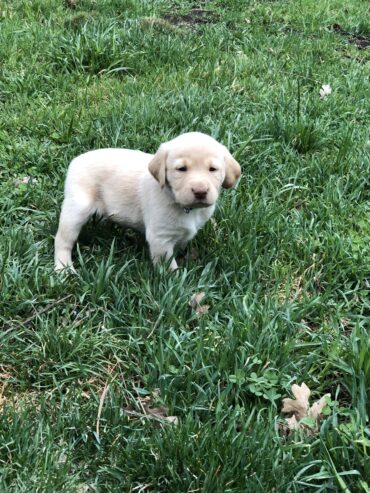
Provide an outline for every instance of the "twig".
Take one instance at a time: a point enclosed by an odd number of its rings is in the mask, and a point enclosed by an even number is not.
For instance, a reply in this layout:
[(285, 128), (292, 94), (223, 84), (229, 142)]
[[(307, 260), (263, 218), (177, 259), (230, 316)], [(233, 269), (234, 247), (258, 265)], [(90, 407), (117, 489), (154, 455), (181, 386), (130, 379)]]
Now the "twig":
[(127, 415), (135, 417), (144, 418), (151, 420), (154, 420), (160, 422), (164, 422), (166, 421), (165, 418), (159, 417), (155, 415), (149, 414), (143, 414), (133, 410), (127, 410), (125, 409), (124, 411)]
[(48, 311), (55, 306), (61, 303), (74, 295), (70, 294), (60, 299), (50, 303), (45, 307), (28, 318), (22, 322), (16, 322), (22, 325), (25, 325), (29, 323), (34, 320), (37, 316), (42, 314)]
[(173, 424), (177, 425), (179, 419), (175, 416), (157, 416), (159, 415), (149, 413), (145, 414), (132, 410), (124, 409), (124, 412), (129, 416), (131, 416), (141, 418), (145, 418), (151, 420), (156, 421), (162, 424)]
[[(100, 420), (104, 403), (106, 396), (110, 386), (107, 379), (102, 393), (100, 398), (97, 417), (96, 428), (96, 437), (98, 441), (100, 440), (100, 436), (99, 432), (100, 428)], [(109, 370), (109, 374), (111, 375), (116, 367), (118, 363), (117, 363)]]
[(98, 442), (100, 439), (99, 431), (100, 423), (100, 419), (104, 402), (106, 395), (109, 389), (109, 385), (107, 380), (100, 398), (98, 412), (97, 416), (96, 429), (96, 435)]

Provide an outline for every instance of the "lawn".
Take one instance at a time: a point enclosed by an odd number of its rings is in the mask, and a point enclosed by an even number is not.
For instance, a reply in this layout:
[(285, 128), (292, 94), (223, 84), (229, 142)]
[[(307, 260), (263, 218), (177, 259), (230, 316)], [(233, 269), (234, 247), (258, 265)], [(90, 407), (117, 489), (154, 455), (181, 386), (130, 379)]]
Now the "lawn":
[[(208, 492), (370, 492), (370, 474), (370, 278), (369, 48), (370, 26), (368, 0), (213, 0), (206, 2), (159, 0), (14, 0), (0, 5), (0, 493)], [(152, 266), (145, 240), (138, 233), (94, 220), (83, 229), (75, 252), (76, 275), (60, 275), (53, 272), (53, 241), (63, 196), (63, 185), (69, 160), (88, 149), (119, 146), (155, 152), (161, 142), (192, 129), (208, 133), (227, 145), (242, 167), (243, 175), (235, 189), (224, 191), (214, 217), (195, 238), (176, 273)], [(283, 398), (292, 397), (292, 385), (304, 383), (311, 389), (311, 402), (331, 393), (319, 424), (309, 422), (288, 434), (281, 411)], [(204, 291), (202, 303), (210, 308), (199, 314), (188, 304), (192, 296)], [(331, 93), (320, 98), (322, 84), (331, 86)]]

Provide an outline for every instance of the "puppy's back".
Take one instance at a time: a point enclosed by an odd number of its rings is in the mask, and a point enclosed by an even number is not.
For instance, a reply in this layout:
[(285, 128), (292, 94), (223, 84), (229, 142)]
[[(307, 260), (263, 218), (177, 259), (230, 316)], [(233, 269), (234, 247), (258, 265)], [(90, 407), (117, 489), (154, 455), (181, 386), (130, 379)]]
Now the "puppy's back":
[(65, 196), (78, 198), (82, 194), (87, 197), (88, 201), (94, 204), (94, 208), (99, 214), (109, 217), (121, 223), (141, 227), (139, 219), (140, 213), (139, 186), (142, 176), (151, 176), (148, 170), (148, 164), (153, 156), (140, 151), (125, 149), (108, 148), (90, 151), (78, 156), (71, 161), (68, 171), (65, 186)]

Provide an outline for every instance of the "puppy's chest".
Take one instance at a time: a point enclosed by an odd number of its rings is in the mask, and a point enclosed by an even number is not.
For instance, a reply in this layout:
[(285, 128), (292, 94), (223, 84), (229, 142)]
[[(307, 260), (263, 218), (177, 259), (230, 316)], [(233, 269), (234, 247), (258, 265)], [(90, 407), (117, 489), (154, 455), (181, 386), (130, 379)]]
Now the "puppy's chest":
[(179, 241), (177, 242), (187, 242), (191, 240), (204, 225), (211, 216), (213, 211), (197, 210), (191, 210), (187, 213), (184, 211), (170, 227), (173, 237)]

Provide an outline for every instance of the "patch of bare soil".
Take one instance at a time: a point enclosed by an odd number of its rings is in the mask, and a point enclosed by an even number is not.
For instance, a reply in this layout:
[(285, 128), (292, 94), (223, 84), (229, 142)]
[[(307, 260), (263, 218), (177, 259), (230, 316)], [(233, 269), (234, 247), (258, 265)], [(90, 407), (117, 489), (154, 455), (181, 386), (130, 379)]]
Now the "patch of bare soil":
[(77, 4), (77, 0), (65, 0), (64, 2), (66, 7), (72, 8), (72, 9), (76, 8)]
[(211, 11), (199, 7), (195, 7), (185, 14), (176, 14), (169, 13), (164, 15), (163, 19), (172, 24), (177, 25), (186, 25), (191, 26), (205, 24), (214, 22), (217, 20), (217, 16)]
[(365, 49), (369, 47), (370, 45), (370, 37), (368, 36), (357, 34), (356, 34), (346, 31), (345, 32), (339, 24), (334, 24), (333, 23), (332, 28), (333, 31), (345, 36), (348, 37), (349, 42), (356, 45), (360, 49)]

